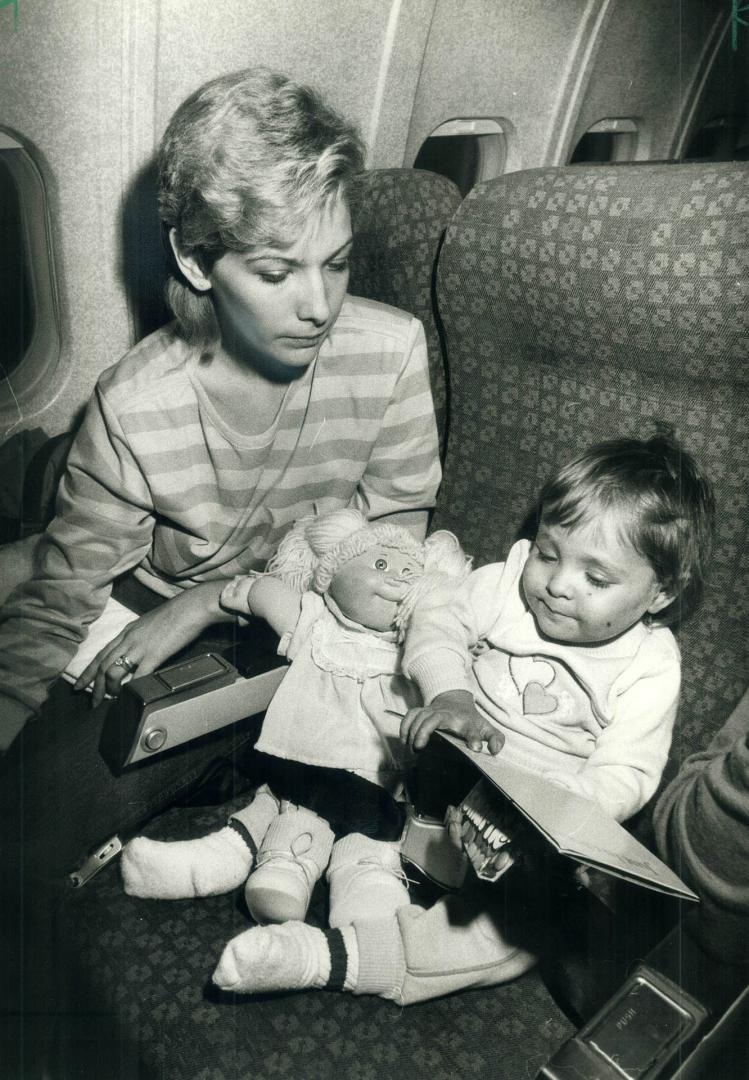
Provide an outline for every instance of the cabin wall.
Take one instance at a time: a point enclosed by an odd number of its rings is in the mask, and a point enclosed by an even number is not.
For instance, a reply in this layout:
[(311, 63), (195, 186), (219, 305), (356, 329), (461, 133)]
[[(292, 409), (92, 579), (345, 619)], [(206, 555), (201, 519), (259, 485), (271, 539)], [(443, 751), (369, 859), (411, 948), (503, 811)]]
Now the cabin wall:
[(634, 160), (655, 160), (673, 157), (683, 115), (698, 85), (704, 58), (711, 55), (716, 40), (721, 38), (728, 24), (728, 6), (709, 0), (691, 0), (685, 3), (672, 0), (619, 0), (610, 10), (601, 41), (590, 70), (586, 88), (568, 133), (563, 133), (558, 145), (559, 160), (566, 161), (580, 137), (594, 124), (603, 119), (624, 118), (634, 120), (639, 130)]
[(50, 0), (20, 1), (18, 31), (11, 32), (11, 16), (0, 25), (0, 63), (5, 74), (0, 111), (0, 125), (13, 129), (30, 143), (47, 181), (53, 230), (54, 255), (61, 302), (62, 350), (54, 375), (17, 404), (11, 394), (0, 408), (0, 439), (32, 426), (50, 435), (70, 427), (102, 369), (116, 361), (148, 326), (158, 299), (148, 295), (158, 237), (149, 164), (170, 114), (186, 95), (210, 77), (251, 64), (268, 64), (318, 87), (332, 103), (359, 125), (370, 149), (370, 166), (401, 165), (419, 68), (435, 0), (321, 0), (312, 4), (307, 0), (97, 0), (75, 7)]
[(553, 5), (544, 0), (475, 0), (470, 5), (456, 4), (451, 0), (438, 0), (416, 94), (406, 150), (406, 163), (411, 165), (424, 139), (441, 123), (452, 118), (480, 117), (500, 120), (506, 135), (508, 168), (513, 170), (550, 163), (558, 128), (587, 64), (589, 51), (596, 48), (597, 32), (611, 0), (558, 0)]
[(559, 0), (551, 5), (544, 0), (475, 0), (469, 6), (438, 0), (416, 94), (406, 150), (406, 164), (412, 164), (424, 139), (444, 121), (456, 118), (479, 117), (499, 119), (507, 138), (507, 170), (566, 164), (581, 134), (601, 119), (633, 118), (640, 132), (635, 159), (644, 160), (674, 156), (685, 111), (704, 84), (699, 79), (716, 59), (715, 42), (724, 39), (730, 10), (722, 0)]

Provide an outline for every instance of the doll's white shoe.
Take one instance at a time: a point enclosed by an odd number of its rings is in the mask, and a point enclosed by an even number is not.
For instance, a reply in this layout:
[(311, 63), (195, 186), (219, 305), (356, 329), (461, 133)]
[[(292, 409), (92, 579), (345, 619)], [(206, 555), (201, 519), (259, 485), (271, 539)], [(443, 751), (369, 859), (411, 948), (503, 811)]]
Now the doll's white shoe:
[(357, 920), (369, 920), (385, 918), (410, 902), (406, 875), (402, 867), (398, 843), (377, 841), (356, 832), (339, 840), (334, 846), (326, 877), (330, 887), (329, 927), (336, 928), (347, 926)]
[(292, 920), (304, 922), (314, 887), (327, 866), (333, 845), (334, 835), (327, 822), (312, 811), (284, 802), (281, 814), (270, 824), (259, 851), (255, 871), (250, 875), (245, 888), (245, 898), (249, 912), (257, 923), (280, 923)]

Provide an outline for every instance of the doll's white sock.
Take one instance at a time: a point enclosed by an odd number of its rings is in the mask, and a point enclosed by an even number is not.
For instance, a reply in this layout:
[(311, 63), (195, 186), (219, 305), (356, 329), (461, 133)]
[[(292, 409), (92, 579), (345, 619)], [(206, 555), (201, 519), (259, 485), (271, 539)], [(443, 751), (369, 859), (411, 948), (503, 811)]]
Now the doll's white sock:
[(162, 899), (177, 899), (222, 894), (240, 886), (248, 876), (268, 827), (279, 811), (279, 803), (266, 784), (262, 785), (249, 805), (231, 816), (229, 824), (220, 830), (203, 837), (186, 841), (160, 842), (137, 836), (123, 848), (121, 866), (125, 892), (138, 897)]
[(214, 983), (225, 991), (253, 993), (318, 988), (356, 990), (358, 974), (358, 948), (355, 930), (352, 925), (338, 930), (321, 930), (300, 922), (291, 921), (286, 923), (252, 928), (235, 937), (226, 945), (213, 976)]

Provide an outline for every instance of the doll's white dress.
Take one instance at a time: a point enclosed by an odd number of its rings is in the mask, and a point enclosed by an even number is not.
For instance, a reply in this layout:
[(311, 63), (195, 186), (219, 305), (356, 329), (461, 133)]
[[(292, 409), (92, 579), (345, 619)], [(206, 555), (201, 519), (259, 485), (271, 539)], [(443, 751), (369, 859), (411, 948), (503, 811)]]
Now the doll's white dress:
[(310, 592), (302, 597), (300, 617), (294, 630), (281, 638), (278, 651), (292, 663), (267, 710), (257, 748), (262, 752), (312, 765), (348, 770), (384, 788), (396, 799), (402, 796), (404, 771), (413, 763), (413, 755), (401, 744), (399, 733), (401, 718), (409, 709), (422, 703), (418, 689), (401, 672), (402, 646), (395, 642), (395, 632), (375, 632), (345, 618), (332, 599)]

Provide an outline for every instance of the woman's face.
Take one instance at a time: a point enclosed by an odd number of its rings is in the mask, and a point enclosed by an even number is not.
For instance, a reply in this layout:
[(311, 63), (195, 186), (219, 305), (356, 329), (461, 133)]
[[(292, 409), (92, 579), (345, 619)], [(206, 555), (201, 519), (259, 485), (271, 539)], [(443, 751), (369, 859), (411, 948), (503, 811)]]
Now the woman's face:
[(219, 258), (206, 276), (211, 290), (224, 345), (232, 353), (239, 351), (257, 360), (263, 368), (305, 368), (312, 362), (338, 316), (347, 290), (352, 239), (350, 215), (345, 199), (338, 197), (311, 219), (302, 234), (280, 239), (271, 246), (255, 247), (241, 252), (229, 251)]

